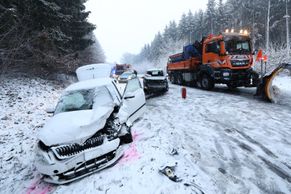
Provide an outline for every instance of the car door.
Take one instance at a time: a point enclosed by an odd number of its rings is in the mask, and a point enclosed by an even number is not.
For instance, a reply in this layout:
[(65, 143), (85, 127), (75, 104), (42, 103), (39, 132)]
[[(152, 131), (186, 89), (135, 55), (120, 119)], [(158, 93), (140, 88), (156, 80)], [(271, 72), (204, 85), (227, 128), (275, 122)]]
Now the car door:
[(145, 103), (146, 105), (145, 99), (145, 95), (140, 82), (138, 78), (134, 78), (134, 79), (129, 80), (126, 86), (122, 100), (122, 104), (119, 111), (119, 117), (120, 121), (125, 122), (129, 125), (131, 125), (137, 118), (141, 117), (145, 110)]

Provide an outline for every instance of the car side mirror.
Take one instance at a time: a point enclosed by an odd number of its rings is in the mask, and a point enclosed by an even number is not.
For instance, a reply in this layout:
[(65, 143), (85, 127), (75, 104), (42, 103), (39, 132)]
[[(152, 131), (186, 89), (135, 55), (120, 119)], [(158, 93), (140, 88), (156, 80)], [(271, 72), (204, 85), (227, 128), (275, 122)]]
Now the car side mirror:
[(55, 110), (55, 108), (50, 107), (45, 110), (46, 112), (46, 113), (50, 114), (54, 114)]

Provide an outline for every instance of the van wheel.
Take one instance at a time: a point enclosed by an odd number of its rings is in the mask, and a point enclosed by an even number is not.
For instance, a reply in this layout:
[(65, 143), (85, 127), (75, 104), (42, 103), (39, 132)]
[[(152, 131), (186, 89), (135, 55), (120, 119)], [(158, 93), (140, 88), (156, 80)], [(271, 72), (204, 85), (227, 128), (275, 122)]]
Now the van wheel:
[(214, 82), (212, 78), (208, 75), (207, 74), (203, 74), (200, 81), (201, 88), (205, 90), (212, 90), (214, 87)]

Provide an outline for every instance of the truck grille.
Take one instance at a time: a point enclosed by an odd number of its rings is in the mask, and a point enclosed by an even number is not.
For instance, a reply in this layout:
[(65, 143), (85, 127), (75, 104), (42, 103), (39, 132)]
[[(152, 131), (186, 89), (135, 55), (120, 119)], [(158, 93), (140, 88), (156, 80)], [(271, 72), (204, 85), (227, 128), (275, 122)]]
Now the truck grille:
[(63, 159), (70, 157), (79, 153), (87, 149), (89, 149), (100, 145), (103, 144), (104, 138), (104, 136), (100, 136), (98, 137), (93, 137), (87, 140), (82, 144), (81, 145), (76, 143), (75, 144), (65, 145), (54, 147), (53, 146), (52, 150), (58, 158)]
[(231, 60), (231, 63), (233, 67), (237, 67), (248, 66), (250, 61), (248, 60)]
[(165, 81), (163, 80), (146, 80), (146, 83), (149, 84), (157, 85), (161, 84), (165, 84)]

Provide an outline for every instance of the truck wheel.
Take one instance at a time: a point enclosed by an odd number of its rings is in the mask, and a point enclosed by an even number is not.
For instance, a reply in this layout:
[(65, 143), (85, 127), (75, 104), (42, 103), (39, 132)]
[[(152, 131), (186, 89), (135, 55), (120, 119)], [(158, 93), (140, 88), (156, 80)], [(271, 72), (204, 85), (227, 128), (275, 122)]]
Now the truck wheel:
[(212, 90), (214, 87), (214, 82), (212, 78), (208, 75), (207, 74), (203, 74), (200, 81), (201, 87), (202, 89), (207, 90)]
[(174, 75), (170, 74), (172, 75), (169, 75), (169, 79), (172, 84), (175, 84), (175, 79)]
[(231, 90), (233, 90), (237, 88), (238, 87), (234, 84), (229, 83), (228, 85), (227, 83), (227, 87)]
[(178, 74), (177, 77), (177, 83), (178, 85), (182, 85), (183, 83), (182, 75), (180, 74)]

